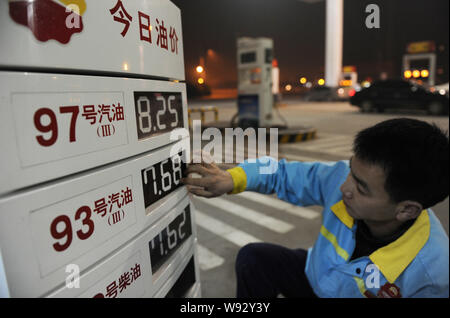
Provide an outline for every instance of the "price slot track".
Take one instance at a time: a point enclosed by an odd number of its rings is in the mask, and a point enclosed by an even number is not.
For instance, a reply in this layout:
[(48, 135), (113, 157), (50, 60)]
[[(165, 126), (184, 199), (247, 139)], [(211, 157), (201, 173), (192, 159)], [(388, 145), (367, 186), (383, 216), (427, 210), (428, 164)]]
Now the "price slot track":
[(190, 153), (186, 90), (184, 68), (180, 10), (168, 0), (121, 1), (117, 0), (78, 0), (69, 3), (65, 0), (9, 0), (0, 2), (0, 142), (3, 150), (0, 164), (0, 297), (201, 297), (194, 209), (181, 182)]

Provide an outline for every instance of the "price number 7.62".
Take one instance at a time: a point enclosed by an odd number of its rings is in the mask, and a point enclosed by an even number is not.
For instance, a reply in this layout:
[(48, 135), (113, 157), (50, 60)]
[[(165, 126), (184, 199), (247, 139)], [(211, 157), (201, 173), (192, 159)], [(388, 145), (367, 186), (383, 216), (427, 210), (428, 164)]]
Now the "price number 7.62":
[(176, 217), (171, 223), (149, 242), (151, 264), (152, 266), (152, 272), (155, 273), (166, 261), (192, 234), (190, 208), (189, 204), (181, 214)]
[(171, 130), (179, 127), (183, 127), (183, 117), (181, 93), (174, 93), (164, 92), (160, 93), (156, 92), (134, 92), (135, 102), (135, 108), (138, 139), (142, 139), (147, 138), (153, 135), (171, 131)]

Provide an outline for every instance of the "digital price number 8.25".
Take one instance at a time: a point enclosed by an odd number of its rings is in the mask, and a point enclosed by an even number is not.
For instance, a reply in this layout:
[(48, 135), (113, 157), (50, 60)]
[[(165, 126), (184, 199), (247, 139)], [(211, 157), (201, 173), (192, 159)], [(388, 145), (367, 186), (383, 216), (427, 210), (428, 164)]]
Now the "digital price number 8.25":
[(170, 131), (176, 128), (183, 127), (184, 122), (183, 117), (182, 98), (181, 93), (167, 92), (134, 92), (135, 104), (135, 109), (137, 129), (138, 139), (143, 139), (155, 135)]

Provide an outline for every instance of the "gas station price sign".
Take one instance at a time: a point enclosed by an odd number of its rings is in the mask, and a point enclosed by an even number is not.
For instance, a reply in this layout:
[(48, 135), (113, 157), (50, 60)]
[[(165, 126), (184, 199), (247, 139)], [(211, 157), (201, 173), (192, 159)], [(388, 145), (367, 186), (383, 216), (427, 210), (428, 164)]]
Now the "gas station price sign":
[(106, 241), (113, 238), (123, 231), (127, 230), (136, 223), (135, 193), (133, 189), (132, 176), (127, 176), (113, 182), (46, 206), (31, 212), (30, 217), (30, 226), (34, 249), (37, 253), (41, 276), (46, 276), (55, 270), (100, 246)]
[(183, 151), (176, 155), (147, 168), (141, 171), (144, 195), (144, 201), (146, 210), (151, 205), (183, 185), (180, 180), (181, 180), (187, 168), (185, 161), (181, 159), (186, 155)]
[(125, 145), (128, 143), (126, 117), (125, 113), (126, 105), (123, 92), (25, 92), (25, 93), (12, 93), (12, 110), (14, 118), (17, 140), (20, 151), (20, 158), (22, 166), (26, 167), (38, 164), (46, 163)]
[(183, 117), (182, 98), (180, 92), (134, 92), (135, 106), (138, 140), (145, 139), (151, 136), (156, 135), (170, 131), (174, 129), (183, 127), (184, 120)]
[(171, 223), (149, 242), (150, 256), (150, 260), (153, 274), (157, 272), (158, 270), (192, 234), (192, 228), (190, 211), (190, 207), (188, 204), (183, 212), (174, 219)]

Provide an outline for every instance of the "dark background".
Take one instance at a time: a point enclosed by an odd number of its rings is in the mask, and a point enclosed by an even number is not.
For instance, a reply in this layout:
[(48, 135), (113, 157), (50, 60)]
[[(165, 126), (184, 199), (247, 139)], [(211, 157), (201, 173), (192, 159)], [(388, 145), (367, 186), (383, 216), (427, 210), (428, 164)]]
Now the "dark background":
[[(186, 76), (187, 82), (196, 82), (195, 68), (203, 57), (206, 65), (207, 73), (207, 84), (213, 88), (236, 88), (236, 39), (241, 36), (274, 38), (274, 54), (280, 69), (280, 83), (296, 83), (301, 75), (313, 80), (324, 76), (325, 42), (325, 0), (308, 3), (298, 0), (171, 0), (181, 10)], [(437, 75), (436, 84), (448, 81), (448, 34), (449, 24), (448, 20), (449, 0), (344, 0), (344, 26), (343, 65), (356, 65), (360, 80), (370, 77), (377, 80), (381, 72), (386, 72), (391, 77), (401, 77), (402, 57), (405, 53), (407, 42), (435, 40), (438, 57), (437, 69), (441, 68)], [(365, 20), (369, 13), (365, 13), (366, 6), (372, 3), (380, 6), (380, 29), (366, 29)]]

